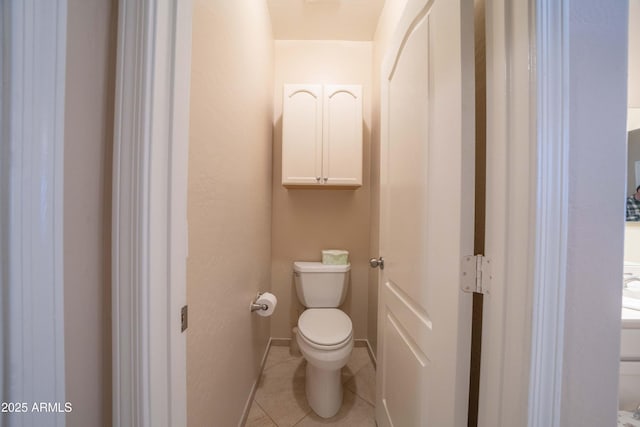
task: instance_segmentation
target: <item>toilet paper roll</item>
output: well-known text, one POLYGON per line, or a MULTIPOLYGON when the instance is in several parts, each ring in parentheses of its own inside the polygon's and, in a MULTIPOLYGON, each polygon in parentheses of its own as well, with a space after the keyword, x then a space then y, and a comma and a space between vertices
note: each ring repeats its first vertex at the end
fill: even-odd
POLYGON ((257 310, 257 314, 261 316, 266 317, 271 316, 274 311, 277 304, 277 300, 276 296, 268 292, 261 294, 256 301, 257 304, 263 304, 267 306, 267 310, 257 310))

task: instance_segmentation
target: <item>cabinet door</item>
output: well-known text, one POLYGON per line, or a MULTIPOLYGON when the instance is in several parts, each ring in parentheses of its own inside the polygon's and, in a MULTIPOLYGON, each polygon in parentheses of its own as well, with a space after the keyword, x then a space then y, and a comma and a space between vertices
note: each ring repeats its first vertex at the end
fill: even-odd
POLYGON ((284 86, 282 125, 282 185, 319 185, 322 175, 322 85, 296 85, 288 84, 284 86))
POLYGON ((323 146, 323 181, 326 185, 358 187, 362 185, 362 164, 363 150, 362 131, 363 127, 362 116, 362 90, 360 85, 326 85, 324 89, 323 146))

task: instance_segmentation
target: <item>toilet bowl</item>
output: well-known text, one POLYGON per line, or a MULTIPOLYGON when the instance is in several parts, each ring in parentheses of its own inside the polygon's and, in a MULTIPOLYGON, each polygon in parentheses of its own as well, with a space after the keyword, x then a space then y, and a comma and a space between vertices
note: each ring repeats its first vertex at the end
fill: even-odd
POLYGON ((325 419, 331 417, 337 413, 342 405, 343 393, 341 379, 341 368, 345 366, 349 359, 353 348, 352 323, 349 317, 339 309, 332 308, 306 309, 299 318, 296 339, 301 352, 307 362, 305 386, 307 400, 314 412, 325 419))
POLYGON ((296 341, 301 352, 307 363, 306 368, 305 389, 308 402, 315 413, 324 418, 332 417, 339 411, 342 404, 343 396, 341 377, 341 369, 348 361, 353 348, 352 322, 348 315, 337 308, 343 303, 346 293, 350 265, 325 265, 318 262, 294 262, 296 293, 301 303, 307 308, 298 318, 296 341))

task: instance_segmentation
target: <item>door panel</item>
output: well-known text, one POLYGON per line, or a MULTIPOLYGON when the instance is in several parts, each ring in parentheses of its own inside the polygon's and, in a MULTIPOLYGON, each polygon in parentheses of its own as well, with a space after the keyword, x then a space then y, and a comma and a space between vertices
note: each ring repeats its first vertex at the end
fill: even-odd
POLYGON ((282 184, 317 184, 322 173, 322 85, 304 85, 284 84, 283 121, 282 127, 283 131, 283 157, 282 184))
POLYGON ((381 117, 381 254, 385 260, 385 268, 381 271, 378 318, 379 364, 377 388, 376 417, 379 426, 464 426, 467 419, 471 315, 471 295, 460 291, 461 257, 473 253, 473 163, 474 147, 473 132, 468 132, 473 123, 473 73, 464 72, 465 43, 473 43, 472 33, 463 36, 461 21, 474 10, 462 1, 442 0, 409 0, 383 69, 381 117))
POLYGON ((323 172, 328 184, 358 186, 362 184, 362 162, 363 154, 362 129, 363 125, 362 116, 362 88, 358 85, 326 85, 324 92, 323 142, 324 142, 323 172))

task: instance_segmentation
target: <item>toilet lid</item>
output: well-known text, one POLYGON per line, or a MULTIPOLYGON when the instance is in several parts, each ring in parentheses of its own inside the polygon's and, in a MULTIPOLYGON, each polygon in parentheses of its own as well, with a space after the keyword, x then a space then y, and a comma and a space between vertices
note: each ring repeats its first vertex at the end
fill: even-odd
POLYGON ((348 315, 338 309, 330 308, 322 308, 320 309, 308 309, 303 312, 298 321, 298 327, 300 332, 310 341, 320 345, 334 345, 342 342, 346 340, 351 336, 352 330, 352 322, 348 315))

